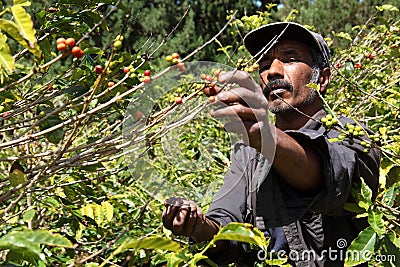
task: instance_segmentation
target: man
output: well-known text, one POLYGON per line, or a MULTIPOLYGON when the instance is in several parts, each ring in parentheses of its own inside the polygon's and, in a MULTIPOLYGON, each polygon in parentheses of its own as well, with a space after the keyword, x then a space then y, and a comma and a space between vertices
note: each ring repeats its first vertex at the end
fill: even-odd
MULTIPOLYGON (((355 214, 344 210, 344 203, 353 201, 349 193, 352 183, 359 183, 361 176, 373 191, 375 198, 378 184, 379 152, 373 148, 370 153, 364 153, 358 141, 328 142, 330 138, 338 137, 340 133, 337 129, 326 130, 320 122, 326 115, 320 95, 324 95, 330 82, 329 50, 322 37, 298 24, 285 22, 266 25, 247 34, 244 40, 245 46, 256 59, 260 58, 259 86, 253 82, 247 73, 239 71, 219 76, 219 82, 238 84, 236 88, 230 90, 206 89, 206 95, 215 95, 215 109, 210 113, 215 117, 228 117, 233 120, 225 126, 226 130, 244 133, 244 142, 235 145, 230 169, 206 216, 193 201, 173 198, 166 202, 163 217, 164 226, 177 235, 188 236, 196 242, 211 240, 221 227, 231 222, 251 222, 271 238, 270 249, 274 251, 285 251, 289 257, 289 261, 295 266, 343 266, 345 247, 339 241, 349 244, 367 224, 366 219, 354 219, 355 214), (266 123, 267 109, 276 115, 275 127, 266 123), (319 94, 308 86, 309 82, 319 84, 319 94)), ((209 251, 209 256, 221 265, 239 259, 246 249, 245 245, 239 242, 219 241, 216 247, 209 251)), ((341 125, 355 122, 346 118, 340 118, 341 125)))

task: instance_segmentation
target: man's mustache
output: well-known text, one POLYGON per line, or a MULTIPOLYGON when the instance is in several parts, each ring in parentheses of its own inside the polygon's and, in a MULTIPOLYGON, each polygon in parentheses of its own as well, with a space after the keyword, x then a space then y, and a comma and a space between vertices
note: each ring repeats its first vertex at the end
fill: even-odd
POLYGON ((268 82, 263 89, 263 93, 266 97, 275 89, 280 88, 285 89, 290 92, 294 89, 293 88, 292 84, 282 79, 276 79, 272 80, 269 80, 268 82))

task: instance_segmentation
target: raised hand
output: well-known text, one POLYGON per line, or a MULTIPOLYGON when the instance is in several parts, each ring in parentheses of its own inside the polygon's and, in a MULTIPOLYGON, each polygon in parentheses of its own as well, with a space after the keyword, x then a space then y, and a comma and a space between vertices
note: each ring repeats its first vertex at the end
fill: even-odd
POLYGON ((269 157, 274 151, 274 134, 270 131, 276 129, 268 123, 268 104, 266 99, 263 94, 261 87, 254 81, 247 72, 237 70, 221 74, 217 81, 225 86, 204 89, 205 94, 209 96, 214 96, 213 103, 216 108, 211 111, 211 115, 216 118, 228 117, 230 121, 223 126, 227 131, 239 133, 243 135, 243 141, 247 144, 253 147, 265 156, 269 157), (236 84, 236 87, 228 90, 223 89, 231 84, 236 84))

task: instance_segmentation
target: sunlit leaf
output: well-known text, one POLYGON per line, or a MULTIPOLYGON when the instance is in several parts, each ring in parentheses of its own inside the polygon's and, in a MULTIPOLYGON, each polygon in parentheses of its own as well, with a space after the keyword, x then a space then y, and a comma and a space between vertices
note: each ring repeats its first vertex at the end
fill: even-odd
POLYGON ((248 243, 257 245, 266 251, 269 243, 269 239, 267 240, 262 232, 256 228, 254 228, 251 224, 247 224, 237 223, 233 222, 221 228, 219 232, 214 236, 213 240, 234 240, 248 243))
POLYGON ((372 227, 368 227, 361 232, 358 236, 351 244, 348 248, 349 253, 346 253, 345 266, 354 266, 360 264, 369 260, 369 258, 361 256, 371 256, 374 251, 374 247, 377 239, 377 235, 372 227))
POLYGON ((11 236, 24 238, 25 239, 34 244, 62 247, 70 248, 73 246, 71 242, 66 238, 62 236, 59 234, 51 233, 50 231, 44 230, 26 230, 24 231, 20 231, 11 233, 11 236))
POLYGON ((102 208, 103 207, 97 204, 93 204, 92 206, 93 208, 93 212, 94 220, 96 221, 97 225, 99 225, 103 222, 104 216, 102 208))
POLYGON ((82 215, 85 216, 90 217, 88 218, 94 219, 93 206, 94 205, 90 203, 86 205, 80 209, 82 215))
POLYGON ((386 10, 391 11, 399 11, 398 8, 395 7, 391 5, 387 4, 380 6, 376 6, 376 8, 378 11, 382 11, 386 10))
POLYGON ((113 206, 108 202, 106 201, 101 203, 102 210, 105 217, 108 222, 111 222, 113 218, 113 206))
POLYGON ((31 17, 21 5, 16 5, 11 7, 12 12, 14 17, 13 17, 16 23, 23 38, 27 40, 29 42, 29 46, 33 49, 35 41, 35 30, 33 27, 33 23, 31 19, 31 17))
POLYGON ((14 253, 19 255, 20 259, 25 260, 29 262, 34 265, 40 260, 45 261, 45 257, 42 253, 40 246, 43 245, 72 248, 72 243, 66 238, 58 234, 54 234, 48 231, 44 230, 26 230, 22 231, 11 232, 5 235, 0 238, 0 250, 9 250, 14 253))
POLYGON ((377 234, 381 236, 382 235, 385 233, 385 229, 382 212, 378 209, 374 210, 370 209, 368 215, 368 221, 371 227, 377 234))
POLYGON ((177 252, 181 250, 180 244, 176 242, 169 239, 164 238, 156 236, 149 236, 151 237, 147 237, 139 239, 128 238, 112 253, 111 257, 129 249, 143 249, 141 248, 150 249, 157 249, 170 251, 177 252))
POLYGON ((29 222, 34 218, 35 214, 35 209, 31 208, 33 209, 30 209, 24 212, 23 217, 23 221, 25 222, 29 222))
POLYGON ((199 253, 196 253, 191 260, 190 265, 188 265, 192 267, 199 266, 197 265, 198 261, 205 259, 207 259, 207 256, 204 255, 199 253))
POLYGON ((391 205, 392 207, 396 198, 396 188, 399 188, 400 182, 391 186, 387 189, 384 192, 382 196, 382 200, 381 201, 385 204, 391 207, 391 205))
POLYGON ((179 265, 180 264, 184 262, 184 260, 176 256, 178 255, 174 253, 168 253, 165 257, 167 261, 167 267, 178 267, 179 265))
POLYGON ((34 43, 30 43, 23 37, 17 24, 11 21, 3 19, 0 19, 0 29, 1 29, 8 33, 11 37, 11 38, 15 40, 20 44, 27 49, 33 54, 34 54, 35 58, 40 58, 42 54, 39 46, 36 41, 34 43))
POLYGON ((7 39, 6 35, 0 32, 0 68, 3 67, 9 72, 15 71, 14 70, 14 63, 15 61, 11 54, 10 49, 7 43, 6 44, 7 39))
POLYGON ((26 6, 30 6, 31 4, 32 3, 26 0, 14 0, 13 2, 15 3, 12 5, 16 6, 14 5, 26 6))

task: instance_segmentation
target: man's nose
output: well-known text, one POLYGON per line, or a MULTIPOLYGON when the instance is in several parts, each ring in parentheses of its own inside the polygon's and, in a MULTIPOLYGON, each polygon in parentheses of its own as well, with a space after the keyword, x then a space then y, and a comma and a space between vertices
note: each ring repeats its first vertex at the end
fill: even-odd
POLYGON ((279 79, 283 79, 284 77, 284 66, 283 62, 278 59, 274 59, 272 62, 270 67, 268 71, 267 78, 269 80, 279 79))

